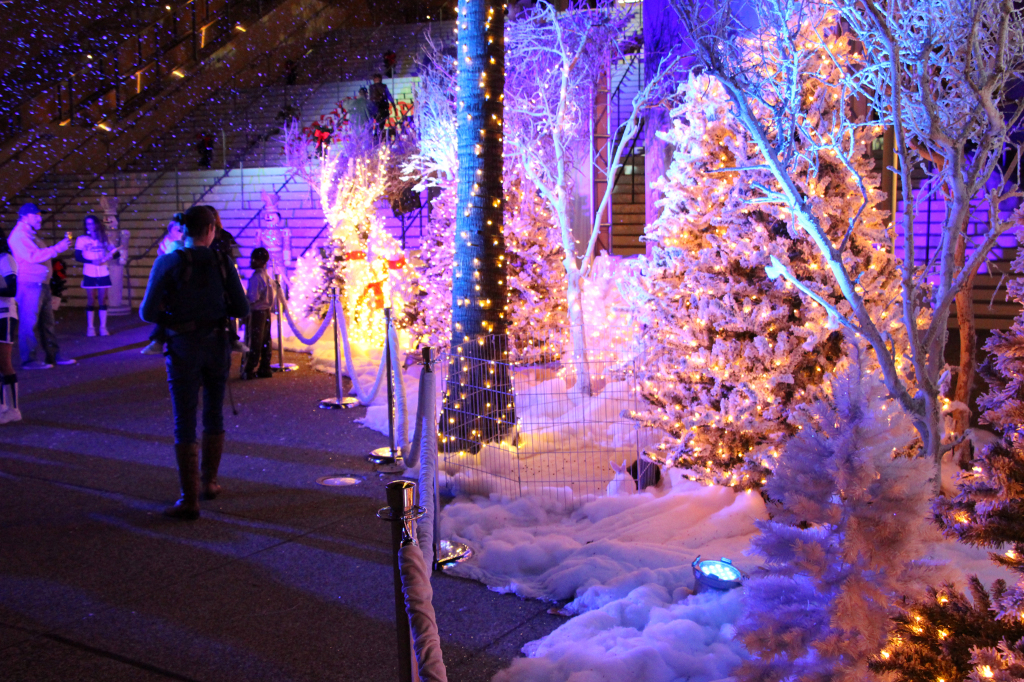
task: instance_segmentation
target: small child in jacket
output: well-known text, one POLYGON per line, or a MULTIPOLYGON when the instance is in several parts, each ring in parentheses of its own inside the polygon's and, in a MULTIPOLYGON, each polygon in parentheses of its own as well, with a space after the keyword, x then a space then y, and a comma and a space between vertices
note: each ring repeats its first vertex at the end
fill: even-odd
POLYGON ((250 264, 253 271, 247 286, 247 297, 250 303, 250 313, 246 327, 246 345, 251 349, 245 356, 245 363, 240 379, 268 378, 273 375, 270 367, 271 353, 270 314, 276 304, 275 286, 266 269, 269 259, 269 253, 264 247, 257 247, 252 251, 250 264))

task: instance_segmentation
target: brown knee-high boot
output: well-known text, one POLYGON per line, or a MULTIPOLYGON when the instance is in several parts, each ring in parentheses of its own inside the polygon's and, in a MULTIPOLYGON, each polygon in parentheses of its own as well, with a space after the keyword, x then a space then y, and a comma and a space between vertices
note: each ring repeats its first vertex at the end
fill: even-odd
POLYGON ((175 444, 175 452, 181 489, 181 497, 175 504, 163 511, 166 516, 187 520, 199 519, 200 513, 198 497, 199 493, 199 464, 198 443, 189 443, 175 444))
POLYGON ((202 480, 202 500, 212 500, 224 490, 217 480, 217 476, 222 455, 225 433, 213 434, 203 432, 202 440, 202 460, 201 464, 202 480))

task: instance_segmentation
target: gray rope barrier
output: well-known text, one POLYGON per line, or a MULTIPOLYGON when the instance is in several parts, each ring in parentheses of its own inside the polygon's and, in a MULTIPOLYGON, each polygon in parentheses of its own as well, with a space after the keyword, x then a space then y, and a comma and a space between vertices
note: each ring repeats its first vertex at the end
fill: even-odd
POLYGON ((313 345, 319 341, 330 325, 334 309, 335 303, 332 298, 327 314, 316 332, 311 337, 305 337, 298 328, 291 315, 287 304, 282 298, 283 308, 285 318, 292 332, 299 341, 305 345, 313 345))
POLYGON ((419 402, 413 442, 407 462, 410 467, 416 466, 413 457, 420 462, 419 485, 419 504, 425 511, 423 518, 417 526, 418 541, 423 552, 428 552, 431 566, 436 563, 438 554, 436 543, 439 537, 437 526, 439 522, 439 493, 437 483, 438 460, 435 394, 436 388, 436 376, 433 371, 430 347, 423 349, 424 368, 420 381, 419 402))
POLYGON ((401 547, 398 554, 398 560, 402 581, 405 607, 412 633, 412 643, 420 680, 424 682, 447 682, 447 677, 436 620, 436 615, 432 603, 432 589, 429 578, 430 574, 419 546, 411 542, 401 547))

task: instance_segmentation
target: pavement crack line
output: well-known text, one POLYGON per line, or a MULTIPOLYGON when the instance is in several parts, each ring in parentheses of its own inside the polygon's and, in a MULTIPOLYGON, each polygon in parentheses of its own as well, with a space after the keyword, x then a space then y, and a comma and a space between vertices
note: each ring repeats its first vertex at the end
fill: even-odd
MULTIPOLYGON (((52 632, 38 632, 31 629, 9 624, 2 624, 8 628, 21 631, 39 638, 46 639, 99 657, 108 659, 173 680, 178 680, 182 682, 199 682, 199 680, 114 652, 92 646, 52 632)), ((20 642, 19 645, 23 645, 27 642, 20 642)))

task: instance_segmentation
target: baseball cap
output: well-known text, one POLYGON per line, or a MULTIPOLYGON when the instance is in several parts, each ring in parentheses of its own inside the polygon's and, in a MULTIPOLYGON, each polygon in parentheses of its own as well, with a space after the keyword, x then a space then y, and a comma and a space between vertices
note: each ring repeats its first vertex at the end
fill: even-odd
POLYGON ((42 214, 37 204, 29 202, 22 205, 19 210, 18 214, 20 218, 33 214, 42 214))

